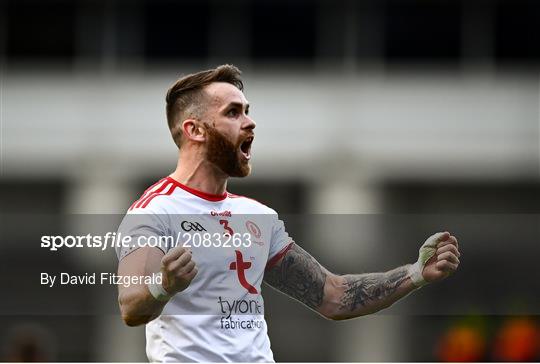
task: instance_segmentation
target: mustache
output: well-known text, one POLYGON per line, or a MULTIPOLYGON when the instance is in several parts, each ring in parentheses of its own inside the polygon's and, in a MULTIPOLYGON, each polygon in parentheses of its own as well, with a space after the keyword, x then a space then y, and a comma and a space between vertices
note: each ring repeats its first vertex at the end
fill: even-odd
POLYGON ((213 136, 219 135, 220 138, 226 139, 232 144, 238 147, 247 139, 250 138, 255 138, 255 134, 253 131, 241 133, 238 137, 236 142, 234 142, 230 141, 227 137, 216 129, 215 126, 208 124, 208 122, 203 122, 203 126, 204 125, 207 132, 209 134, 213 136))

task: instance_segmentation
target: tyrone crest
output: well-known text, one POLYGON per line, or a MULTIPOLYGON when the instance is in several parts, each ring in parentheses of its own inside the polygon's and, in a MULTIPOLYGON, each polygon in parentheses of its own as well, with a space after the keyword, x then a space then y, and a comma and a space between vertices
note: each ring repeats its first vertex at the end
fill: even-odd
MULTIPOLYGON (((261 238, 262 234, 260 229, 257 224, 249 220, 248 220, 245 225, 249 233, 257 240, 261 238)), ((253 241, 257 244, 261 246, 264 244, 262 241, 253 241)))

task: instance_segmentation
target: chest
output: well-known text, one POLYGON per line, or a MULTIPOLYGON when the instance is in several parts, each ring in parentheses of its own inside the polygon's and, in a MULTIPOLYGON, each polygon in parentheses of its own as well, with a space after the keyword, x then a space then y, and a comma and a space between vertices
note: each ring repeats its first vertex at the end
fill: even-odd
POLYGON ((239 214, 227 216, 210 214, 202 215, 176 215, 171 222, 171 235, 175 237, 175 245, 191 250, 193 258, 199 268, 200 273, 209 278, 226 278, 232 276, 246 277, 256 281, 264 274, 264 270, 267 263, 272 234, 272 227, 269 215, 239 214))

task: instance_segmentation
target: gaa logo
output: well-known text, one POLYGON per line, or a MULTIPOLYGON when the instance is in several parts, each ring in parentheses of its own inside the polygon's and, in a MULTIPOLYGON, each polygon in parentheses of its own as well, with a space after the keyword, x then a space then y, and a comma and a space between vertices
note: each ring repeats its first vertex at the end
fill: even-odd
POLYGON ((196 231, 198 232, 207 231, 201 224, 197 222, 183 221, 182 220, 181 226, 184 231, 196 231))

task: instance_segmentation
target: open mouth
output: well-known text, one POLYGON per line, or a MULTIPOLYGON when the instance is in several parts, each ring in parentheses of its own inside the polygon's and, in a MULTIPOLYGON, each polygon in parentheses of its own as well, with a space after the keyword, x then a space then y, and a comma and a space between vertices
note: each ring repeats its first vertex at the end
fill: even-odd
POLYGON ((249 137, 245 140, 244 140, 240 146, 240 150, 244 157, 248 160, 251 158, 251 148, 254 137, 249 137))

